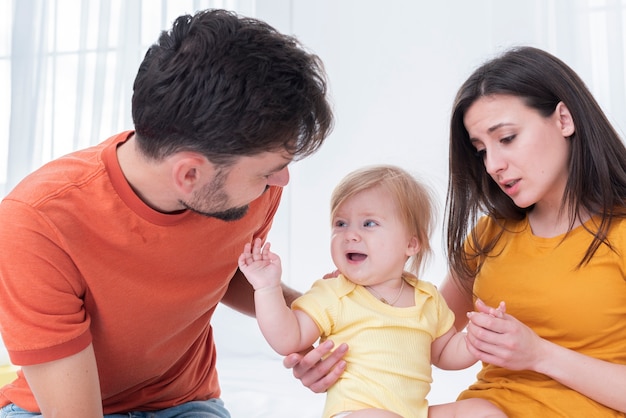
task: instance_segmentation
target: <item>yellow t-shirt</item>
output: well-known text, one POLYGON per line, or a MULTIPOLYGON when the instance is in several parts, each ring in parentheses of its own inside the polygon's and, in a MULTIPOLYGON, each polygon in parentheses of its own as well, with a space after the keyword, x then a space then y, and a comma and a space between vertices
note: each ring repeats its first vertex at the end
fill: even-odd
POLYGON ((332 339, 336 345, 346 342, 351 347, 346 356, 347 368, 337 383, 329 388, 323 417, 329 417, 340 412, 370 408, 381 408, 396 412, 404 417, 427 417, 428 407, 426 396, 430 389, 431 377, 430 351, 432 341, 449 330, 454 323, 454 316, 435 286, 407 274, 406 279, 415 289, 415 306, 400 308, 384 304, 363 287, 354 284, 342 276, 332 279, 316 281, 310 291, 295 301, 291 308, 303 310, 316 321, 322 336, 321 340, 332 339))
MULTIPOLYGON (((592 357, 619 364, 626 364, 626 283, 625 278, 626 220, 616 221, 609 231, 608 238, 615 251, 611 251, 606 245, 602 245, 589 263, 581 268, 576 268, 593 238, 582 225, 565 236, 542 238, 533 235, 527 220, 509 225, 493 252, 494 256, 486 259, 475 281, 474 294, 490 305, 495 307, 501 300, 506 302, 507 312, 531 328, 541 337, 556 344, 592 357)), ((609 409, 542 374, 529 371, 512 371, 484 363, 476 383, 460 395, 460 399, 478 397, 490 400, 501 408, 510 418, 527 417, 625 417, 622 413, 609 409)), ((499 229, 491 219, 483 218, 478 226, 482 237, 493 236, 499 229)), ((585 226, 593 228, 593 218, 585 226)))

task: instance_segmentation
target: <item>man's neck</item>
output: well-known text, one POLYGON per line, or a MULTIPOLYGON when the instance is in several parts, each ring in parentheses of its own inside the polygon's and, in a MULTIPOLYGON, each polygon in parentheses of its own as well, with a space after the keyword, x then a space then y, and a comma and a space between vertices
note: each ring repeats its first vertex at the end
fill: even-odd
POLYGON ((158 211, 165 213, 181 210, 178 201, 168 189, 168 172, 166 164, 149 160, 138 150, 134 133, 128 140, 118 146, 117 151, 117 158, 122 172, 126 180, 135 193, 145 204, 158 211))

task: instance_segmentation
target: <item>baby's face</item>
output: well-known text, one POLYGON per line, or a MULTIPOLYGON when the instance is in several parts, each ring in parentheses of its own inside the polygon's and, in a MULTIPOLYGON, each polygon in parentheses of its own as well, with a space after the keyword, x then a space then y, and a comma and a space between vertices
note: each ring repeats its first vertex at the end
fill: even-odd
POLYGON ((415 238, 410 236, 398 215, 398 210, 392 197, 383 187, 375 187, 363 191, 347 199, 338 207, 332 220, 331 255, 335 264, 341 273, 355 283, 362 285, 373 285, 395 278, 399 278, 403 271, 407 258, 415 253, 415 238))

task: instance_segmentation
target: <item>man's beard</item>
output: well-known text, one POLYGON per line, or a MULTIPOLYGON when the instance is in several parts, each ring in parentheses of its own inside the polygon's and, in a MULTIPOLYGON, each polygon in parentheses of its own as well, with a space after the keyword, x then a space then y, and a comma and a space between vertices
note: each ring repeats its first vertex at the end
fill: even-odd
POLYGON ((225 221, 235 221, 244 217, 248 211, 249 205, 224 209, 219 206, 225 206, 229 200, 229 196, 223 189, 226 178, 228 174, 228 170, 224 169, 219 169, 216 173, 214 179, 200 191, 193 196, 191 202, 185 202, 179 199, 179 203, 186 209, 207 217, 211 217, 225 221), (216 202, 210 210, 206 209, 206 202, 216 202), (214 210, 218 208, 221 210, 214 210))
POLYGON ((235 221, 240 219, 244 217, 248 211, 249 205, 227 209, 222 211, 212 212, 203 211, 193 207, 189 204, 180 200, 179 203, 186 209, 194 212, 201 215, 208 217, 216 218, 225 221, 235 221))

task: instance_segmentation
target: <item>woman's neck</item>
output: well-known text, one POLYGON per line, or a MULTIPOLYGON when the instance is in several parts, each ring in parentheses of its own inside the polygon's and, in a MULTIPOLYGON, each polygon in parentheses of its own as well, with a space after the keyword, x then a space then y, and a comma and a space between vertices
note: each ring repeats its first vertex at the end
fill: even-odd
POLYGON ((589 214, 585 212, 581 214, 570 213, 567 207, 563 208, 552 208, 548 209, 537 206, 528 213, 529 224, 534 235, 539 237, 548 238, 559 236, 584 223, 590 218, 589 214))

